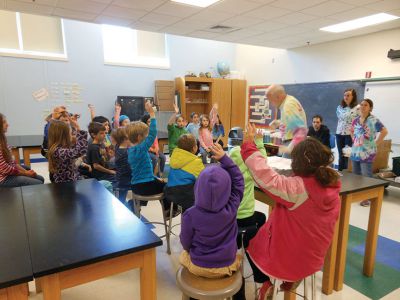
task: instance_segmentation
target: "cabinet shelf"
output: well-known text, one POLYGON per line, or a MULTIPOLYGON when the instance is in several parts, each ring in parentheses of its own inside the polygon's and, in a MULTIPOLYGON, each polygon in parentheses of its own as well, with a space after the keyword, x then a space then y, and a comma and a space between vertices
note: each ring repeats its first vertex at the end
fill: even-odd
POLYGON ((189 92, 208 92, 211 90, 206 90, 192 89, 187 89, 184 91, 189 92))

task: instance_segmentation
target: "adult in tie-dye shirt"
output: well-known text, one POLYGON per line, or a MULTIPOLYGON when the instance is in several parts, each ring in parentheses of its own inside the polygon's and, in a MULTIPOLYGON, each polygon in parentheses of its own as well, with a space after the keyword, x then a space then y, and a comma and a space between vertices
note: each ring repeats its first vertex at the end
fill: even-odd
POLYGON ((306 138, 307 134, 307 125, 305 112, 299 101, 294 97, 286 94, 286 92, 283 86, 274 84, 268 88, 266 96, 271 104, 279 109, 281 114, 281 119, 270 122, 270 127, 277 128, 281 131, 284 144, 288 148, 283 150, 289 155, 294 146, 306 138))
POLYGON ((340 170, 347 169, 348 163, 348 158, 343 155, 343 148, 347 146, 352 147, 352 139, 351 135, 352 123, 355 118, 359 115, 359 110, 357 104, 357 95, 355 89, 346 89, 342 100, 340 104, 337 108, 336 112, 338 119, 336 134, 336 142, 338 150, 339 165, 338 169, 340 170))
POLYGON ((381 143, 388 132, 382 123, 378 118, 371 114, 373 107, 373 102, 369 99, 364 99, 360 105, 360 116, 355 118, 352 124, 352 131, 353 143, 351 155, 352 165, 354 173, 365 176, 372 177, 372 164, 376 156, 377 148, 377 144, 381 143))

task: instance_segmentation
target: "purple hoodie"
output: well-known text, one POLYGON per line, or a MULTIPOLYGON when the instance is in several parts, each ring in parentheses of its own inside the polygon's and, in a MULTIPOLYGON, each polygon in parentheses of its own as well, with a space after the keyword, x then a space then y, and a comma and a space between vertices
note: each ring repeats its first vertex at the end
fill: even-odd
POLYGON ((226 155, 220 160, 221 166, 213 165, 205 168, 200 174, 195 185, 195 205, 183 213, 180 238, 183 248, 190 253, 191 262, 198 266, 208 268, 217 268, 230 266, 235 261, 237 249, 236 239, 237 233, 237 225, 236 218, 238 207, 243 196, 244 184, 244 180, 241 171, 233 161, 226 155))

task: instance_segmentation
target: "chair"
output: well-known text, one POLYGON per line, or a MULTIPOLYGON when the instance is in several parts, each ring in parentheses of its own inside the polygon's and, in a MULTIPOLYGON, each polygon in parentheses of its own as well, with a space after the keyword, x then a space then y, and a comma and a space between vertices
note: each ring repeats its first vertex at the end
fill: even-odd
MULTIPOLYGON (((170 245, 170 240, 171 234, 175 234, 172 231, 173 227, 180 225, 181 224, 176 224, 172 226, 172 220, 174 216, 173 210, 173 206, 174 204, 175 203, 171 202, 170 209, 170 211, 168 223, 167 225, 168 229, 167 238, 166 236, 167 241, 167 245, 170 245)), ((182 207, 178 205, 178 209, 181 216, 182 218, 182 207)), ((167 254, 171 255, 170 247, 168 247, 167 252, 167 254)), ((182 221, 181 222, 182 224, 182 221)))
MULTIPOLYGON (((246 258, 245 252, 244 241, 244 236, 246 235, 247 231, 251 231, 252 230, 257 231, 257 227, 256 225, 252 225, 250 226, 242 227, 238 227, 238 236, 240 236, 241 252, 243 259, 241 267, 241 271, 243 275, 244 280, 245 280, 253 276, 253 274, 252 273, 246 276, 245 277, 244 270, 244 262, 246 258)), ((257 299, 257 285, 255 281, 254 283, 254 287, 255 299, 257 299)))
MULTIPOLYGON (((311 289, 312 291, 311 300, 316 300, 316 288, 315 273, 311 275, 303 280, 304 290, 304 295, 300 295, 296 293, 296 295, 298 295, 308 300, 309 299, 308 296, 307 282, 307 278, 310 278, 311 276, 311 289)), ((272 279, 272 283, 274 287, 272 298, 272 300, 276 300, 279 289, 278 290, 279 284, 278 286, 278 281, 282 281, 282 280, 274 278, 270 278, 272 279)), ((292 293, 295 293, 295 291, 292 291, 292 293)))
POLYGON ((178 270, 176 274, 176 281, 178 286, 182 292, 182 300, 189 300, 189 297, 202 300, 218 300, 227 298, 232 300, 232 296, 236 294, 240 290, 242 283, 242 273, 239 271, 235 272, 232 276, 228 277, 221 278, 215 279, 206 278, 197 276, 191 273, 185 268, 181 266, 178 270))
POLYGON ((164 209, 164 193, 157 194, 148 196, 138 195, 132 192, 132 197, 134 205, 134 212, 137 217, 140 218, 140 201, 147 201, 145 202, 154 201, 159 201, 161 206, 162 214, 163 218, 163 222, 145 222, 145 224, 157 224, 164 225, 165 231, 165 235, 159 236, 161 238, 166 237, 167 245, 167 253, 170 254, 171 252, 170 248, 169 231, 165 214, 164 209))

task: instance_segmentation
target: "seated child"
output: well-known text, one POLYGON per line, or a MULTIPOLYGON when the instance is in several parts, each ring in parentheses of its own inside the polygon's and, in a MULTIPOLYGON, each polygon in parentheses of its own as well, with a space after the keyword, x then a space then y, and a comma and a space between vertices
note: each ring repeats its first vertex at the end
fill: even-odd
POLYGON ((130 120, 128 116, 126 115, 121 115, 121 105, 118 103, 116 103, 115 106, 115 112, 113 120, 114 121, 113 125, 115 129, 119 128, 120 127, 125 127, 129 125, 130 124, 130 120))
POLYGON ((244 184, 243 177, 239 169, 229 157, 225 153, 219 144, 214 144, 211 149, 214 153, 213 158, 220 161, 220 165, 215 164, 204 169, 200 174, 195 185, 195 205, 184 212, 182 219, 180 239, 184 250, 181 254, 180 259, 180 263, 184 266, 192 273, 196 275, 211 278, 218 278, 232 275, 232 273, 240 269, 241 261, 241 257, 237 253, 236 237, 238 231, 236 221, 237 210, 243 196, 244 184))
POLYGON ((165 185, 165 183, 154 176, 150 157, 148 150, 153 143, 157 133, 155 114, 150 102, 146 102, 145 107, 150 116, 150 127, 140 121, 131 122, 126 128, 128 137, 132 144, 128 151, 128 160, 131 170, 131 180, 132 190, 135 194, 142 195, 152 195, 162 193, 165 185))
POLYGON ((268 275, 287 280, 281 287, 286 290, 296 287, 299 281, 321 269, 327 251, 332 240, 335 224, 338 218, 340 207, 339 191, 341 186, 338 173, 328 166, 333 162, 333 155, 329 149, 313 138, 308 138, 295 146, 291 154, 292 158, 292 169, 295 176, 289 177, 279 174, 268 164, 266 159, 259 151, 254 143, 255 126, 248 125, 248 138, 241 147, 241 153, 246 165, 251 171, 253 178, 260 188, 277 203, 267 221, 250 242, 247 252, 249 256, 249 262, 253 270, 254 280, 263 284, 260 290, 259 299, 263 299, 271 294, 273 288, 268 275))
POLYGON ((180 136, 184 134, 189 133, 188 132, 185 126, 184 120, 182 116, 177 116, 179 112, 179 108, 174 103, 174 108, 175 112, 174 113, 169 120, 168 123, 167 127, 168 131, 168 143, 169 153, 171 156, 173 151, 176 147, 177 141, 180 136))
POLYGON ((125 127, 119 127, 118 129, 114 129, 111 136, 116 141, 115 152, 116 180, 119 191, 118 198, 125 206, 125 202, 128 191, 131 189, 131 170, 130 166, 128 162, 128 149, 130 146, 130 144, 125 127))
POLYGON ((225 132, 224 127, 220 119, 220 117, 218 113, 216 116, 216 121, 213 127, 212 128, 212 135, 214 144, 218 139, 218 142, 223 148, 224 146, 223 140, 219 139, 225 136, 225 132))
POLYGON ((204 166, 200 158, 195 155, 197 151, 197 145, 195 137, 191 134, 183 134, 178 140, 177 146, 170 158, 170 168, 167 185, 164 192, 167 200, 176 204, 182 207, 183 212, 194 205, 194 184, 201 171, 203 171, 204 166))
POLYGON ((66 182, 71 182, 80 179, 80 175, 77 167, 75 163, 76 160, 86 153, 88 148, 87 135, 87 131, 81 130, 77 120, 77 116, 72 116, 68 124, 62 121, 56 120, 51 121, 48 133, 48 159, 49 171, 52 175, 55 183, 66 182), (76 133, 76 135, 72 137, 72 127, 76 133))
MULTIPOLYGON (((241 171, 243 175, 245 184, 244 195, 239 207, 237 215, 237 223, 239 227, 253 227, 253 229, 249 229, 247 230, 243 240, 244 246, 246 248, 249 240, 253 238, 257 231, 266 221, 266 216, 262 213, 255 210, 254 181, 249 170, 243 160, 240 151, 240 146, 236 146, 230 150, 229 154, 230 158, 234 161, 241 171)), ((263 157, 267 157, 266 151, 264 146, 262 133, 258 132, 254 141, 258 150, 259 150, 263 157)), ((238 131, 240 134, 237 139, 239 143, 239 139, 243 140, 243 135, 242 131, 238 131)), ((238 236, 238 247, 241 248, 241 236, 238 236)))
POLYGON ((104 140, 106 135, 106 127, 100 123, 96 122, 91 122, 89 125, 89 133, 93 141, 88 147, 87 156, 87 163, 91 166, 92 170, 92 177, 100 181, 102 180, 109 181, 114 185, 116 184, 116 176, 115 178, 116 171, 110 168, 109 167, 106 162, 106 151, 103 145, 104 140))
POLYGON ((214 104, 209 116, 204 114, 200 117, 199 139, 200 145, 200 152, 202 156, 202 160, 205 165, 207 162, 207 157, 213 144, 213 137, 211 131, 212 127, 213 128, 216 121, 218 106, 217 104, 214 104))

